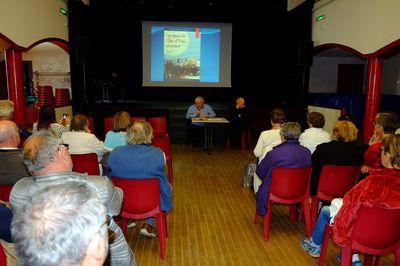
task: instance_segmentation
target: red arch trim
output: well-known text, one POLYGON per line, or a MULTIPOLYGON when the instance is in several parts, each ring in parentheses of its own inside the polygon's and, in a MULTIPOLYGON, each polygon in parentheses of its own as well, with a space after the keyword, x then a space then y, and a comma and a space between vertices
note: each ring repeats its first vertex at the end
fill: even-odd
POLYGON ((395 53, 399 52, 400 50, 400 39, 399 39, 392 42, 381 48, 373 53, 368 54, 364 54, 357 50, 351 47, 342 44, 332 43, 325 44, 314 47, 314 55, 316 55, 322 51, 334 48, 340 48, 349 52, 361 58, 367 59, 377 57, 389 57, 395 53))
POLYGON ((53 44, 58 46, 64 50, 65 52, 69 53, 70 51, 68 42, 62 39, 58 38, 46 38, 35 42, 29 46, 28 47, 24 47, 20 46, 4 35, 5 34, 0 33, 0 39, 1 39, 10 45, 10 48, 15 49, 22 52, 26 52, 33 48, 34 47, 42 43, 47 42, 53 43, 53 44))

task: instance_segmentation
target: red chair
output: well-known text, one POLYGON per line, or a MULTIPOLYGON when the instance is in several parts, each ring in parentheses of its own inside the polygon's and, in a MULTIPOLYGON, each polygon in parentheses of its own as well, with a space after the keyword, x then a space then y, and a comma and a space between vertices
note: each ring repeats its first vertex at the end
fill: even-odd
POLYGON ((2 266, 6 266, 7 264, 7 257, 4 250, 2 245, 0 243, 0 265, 2 266))
POLYGON ((88 127, 91 133, 94 134, 94 121, 92 117, 88 117, 88 127))
MULTIPOLYGON (((246 149, 246 141, 247 139, 247 144, 249 149, 251 149, 251 137, 250 130, 245 131, 247 132, 242 132, 241 135, 241 143, 242 151, 245 151, 246 149)), ((226 145, 226 149, 229 149, 230 144, 230 140, 228 137, 226 145)))
POLYGON ((0 200, 9 202, 9 199, 10 195, 13 185, 0 185, 0 200))
MULTIPOLYGON (((268 241, 269 228, 271 217, 272 205, 273 203, 288 204, 292 205, 297 203, 301 203, 304 211, 306 230, 306 236, 311 237, 310 207, 309 202, 309 187, 311 171, 311 166, 306 168, 275 168, 272 172, 272 178, 270 186, 268 202, 267 213, 264 217, 264 239, 268 241)), ((254 223, 256 223, 258 218, 257 210, 255 216, 254 223)), ((293 217, 293 212, 294 208, 292 206, 291 211, 291 217, 293 217)))
POLYGON ((150 117, 148 121, 151 126, 153 130, 153 134, 155 135, 160 134, 166 134, 167 132, 167 125, 166 118, 164 117, 150 117))
POLYGON ((166 157, 166 161, 168 172, 168 178, 170 183, 172 184, 173 182, 173 172, 171 155, 170 150, 170 143, 169 136, 168 134, 164 134, 162 135, 154 135, 154 136, 152 140, 152 145, 156 147, 158 147, 164 152, 166 157))
MULTIPOLYGON (((365 258, 364 265, 372 265, 373 256, 375 256, 375 260, 374 265, 379 265, 381 255, 387 254, 395 252, 396 265, 400 265, 400 209, 385 209, 378 207, 370 207, 362 206, 358 213, 353 237, 349 246, 340 247, 342 256, 341 263, 342 266, 351 266, 352 254, 355 251, 366 254, 365 258)), ((325 258, 330 236, 332 233, 332 228, 328 223, 325 228, 323 242, 321 249, 321 255, 319 259, 319 264, 320 266, 324 265, 325 258)))
POLYGON ((130 119, 131 123, 132 123, 136 121, 146 121, 146 117, 131 117, 131 121, 130 119))
POLYGON ((104 118, 104 136, 106 135, 108 131, 110 131, 113 127, 113 117, 107 117, 109 118, 104 118))
POLYGON ((97 154, 95 153, 90 153, 86 154, 71 154, 71 156, 73 163, 73 171, 75 172, 82 173, 86 173, 89 175, 100 175, 99 165, 98 160, 97 154))
POLYGON ((122 222, 122 230, 126 236, 126 227, 127 223, 126 219, 130 219, 139 220, 151 217, 156 217, 158 230, 158 238, 160 245, 161 252, 160 255, 161 259, 165 259, 166 247, 165 239, 168 234, 166 216, 165 212, 161 210, 159 180, 155 178, 149 179, 137 180, 116 178, 112 178, 112 182, 118 187, 122 189, 124 193, 124 199, 121 212, 122 222))
POLYGON ((335 198, 343 198, 346 193, 356 184, 360 170, 360 166, 356 165, 352 166, 323 165, 318 184, 318 190, 316 195, 312 197, 311 216, 312 227, 314 227, 317 219, 318 208, 318 204, 321 200, 326 201, 331 201, 335 198))

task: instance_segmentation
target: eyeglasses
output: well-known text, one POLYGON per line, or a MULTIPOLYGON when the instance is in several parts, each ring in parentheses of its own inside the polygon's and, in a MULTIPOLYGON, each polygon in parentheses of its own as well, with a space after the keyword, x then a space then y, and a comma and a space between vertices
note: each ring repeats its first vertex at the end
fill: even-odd
POLYGON ((64 146, 67 151, 69 150, 69 144, 60 143, 59 145, 62 146, 64 146))

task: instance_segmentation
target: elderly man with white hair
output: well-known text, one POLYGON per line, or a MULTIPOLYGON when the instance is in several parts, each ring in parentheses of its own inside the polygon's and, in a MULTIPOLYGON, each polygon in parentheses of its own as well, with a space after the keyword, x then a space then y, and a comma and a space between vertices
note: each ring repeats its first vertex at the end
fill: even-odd
POLYGON ((24 177, 29 176, 29 173, 26 168, 23 162, 22 157, 22 153, 18 146, 20 143, 20 138, 19 131, 16 124, 14 122, 7 120, 1 120, 0 125, 0 185, 11 185, 15 184, 18 180, 24 177))
POLYGON ((20 266, 29 265, 85 265, 102 266, 108 254, 108 235, 106 209, 95 188, 88 183, 81 181, 76 181, 47 187, 33 194, 22 207, 23 212, 18 212, 12 219, 12 234, 20 266))
POLYGON ((186 114, 187 124, 188 128, 188 132, 189 138, 192 143, 195 142, 201 143, 202 133, 204 129, 204 123, 193 123, 190 121, 194 118, 202 118, 206 119, 210 117, 215 117, 216 115, 210 105, 204 103, 204 101, 203 97, 199 96, 195 98, 195 104, 192 104, 189 108, 186 114))
MULTIPOLYGON (((33 176, 24 178, 18 181, 14 186, 11 192, 10 201, 14 215, 19 215, 24 212, 24 205, 34 193, 47 187, 57 185, 66 185, 71 182, 78 181, 84 182, 95 189, 103 204, 106 208, 106 212, 109 218, 108 229, 111 233, 109 248, 109 252, 108 263, 113 266, 126 265, 137 265, 132 252, 120 228, 114 221, 112 217, 120 213, 123 197, 122 190, 114 186, 112 182, 105 176, 91 176, 72 172, 73 164, 69 153, 66 147, 50 131, 41 131, 34 134, 25 141, 23 156, 25 165, 33 176)), ((36 251, 41 253, 41 250, 36 251)))

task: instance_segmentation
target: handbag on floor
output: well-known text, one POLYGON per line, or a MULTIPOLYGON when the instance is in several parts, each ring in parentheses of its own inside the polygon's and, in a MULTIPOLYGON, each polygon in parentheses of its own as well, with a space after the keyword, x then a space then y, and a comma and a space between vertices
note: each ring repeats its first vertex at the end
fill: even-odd
POLYGON ((257 165, 256 160, 253 160, 249 162, 245 168, 245 172, 243 176, 243 188, 251 188, 253 184, 253 176, 255 173, 255 172, 257 165))

